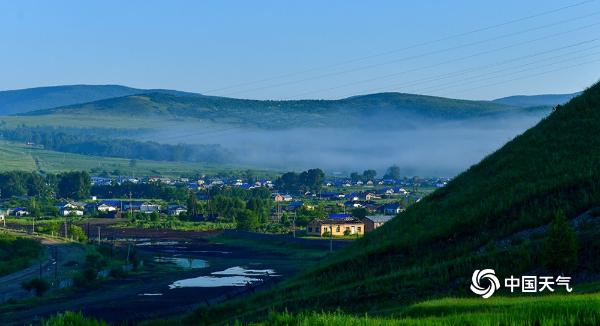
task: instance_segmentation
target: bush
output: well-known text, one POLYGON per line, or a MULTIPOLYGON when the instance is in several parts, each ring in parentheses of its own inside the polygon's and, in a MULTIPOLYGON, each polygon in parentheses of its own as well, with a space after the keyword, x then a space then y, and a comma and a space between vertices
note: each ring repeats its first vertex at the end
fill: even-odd
POLYGON ((84 317, 81 313, 66 311, 66 312, 58 314, 54 316, 47 320, 42 321, 41 325, 44 326, 106 326, 107 324, 103 321, 93 319, 84 317))
POLYGON ((560 211, 555 213, 554 221, 552 223, 548 231, 544 252, 544 258, 545 266, 549 271, 559 273, 570 273, 576 269, 577 265, 577 245, 575 233, 571 226, 567 221, 563 212, 560 211))
POLYGON ((49 290, 50 286, 50 284, 45 280, 41 278, 35 278, 28 281, 23 282, 21 285, 25 290, 30 291, 34 290, 37 297, 43 296, 43 294, 49 290))

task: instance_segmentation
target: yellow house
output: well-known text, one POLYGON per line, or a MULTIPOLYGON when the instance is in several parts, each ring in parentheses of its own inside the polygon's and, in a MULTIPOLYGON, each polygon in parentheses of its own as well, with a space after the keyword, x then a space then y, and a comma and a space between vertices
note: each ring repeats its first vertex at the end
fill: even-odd
POLYGON ((356 219, 342 219, 338 220, 332 219, 317 219, 309 223, 307 227, 307 235, 318 236, 328 236, 331 231, 333 236, 356 235, 364 235, 364 223, 356 219))

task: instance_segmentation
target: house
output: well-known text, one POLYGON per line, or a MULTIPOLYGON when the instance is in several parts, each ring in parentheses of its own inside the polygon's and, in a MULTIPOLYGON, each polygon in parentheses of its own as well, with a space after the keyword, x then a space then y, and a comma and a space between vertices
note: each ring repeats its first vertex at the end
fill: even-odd
POLYGON ((300 208, 304 205, 304 202, 300 201, 294 201, 290 203, 285 209, 289 211, 294 211, 300 208))
POLYGON ((362 235, 364 234, 364 223, 357 219, 316 219, 309 223, 307 227, 307 235, 318 236, 327 236, 362 235))
POLYGON ((167 209, 167 213, 172 216, 179 216, 183 214, 187 214, 188 209, 184 206, 178 205, 169 205, 167 209))
POLYGON ((378 216, 370 216, 366 217, 363 221, 365 225, 365 232, 370 232, 376 229, 393 218, 392 216, 380 215, 378 216))
POLYGON ((125 211, 139 212, 141 209, 141 207, 144 203, 140 201, 133 201, 127 202, 129 201, 124 201, 123 208, 124 212, 125 211))
POLYGON ((366 193, 364 196, 365 200, 368 201, 376 199, 381 199, 381 196, 379 196, 373 193, 366 193))
POLYGON ((273 196, 273 200, 276 202, 280 202, 284 201, 284 197, 282 195, 278 194, 274 194, 273 196))
POLYGON ((139 209, 141 213, 145 213, 149 214, 150 213, 159 212, 161 208, 161 206, 157 204, 148 203, 144 203, 140 205, 140 209, 139 209))
POLYGON ((118 210, 118 207, 107 204, 99 204, 96 208, 98 212, 106 213, 109 212, 113 212, 118 210))
POLYGON ((408 193, 409 192, 405 189, 401 187, 397 187, 393 189, 396 194, 403 195, 407 195, 408 193))
POLYGON ((359 201, 360 199, 360 197, 358 193, 353 193, 345 195, 345 198, 349 200, 350 201, 359 201))
POLYGON ((84 214, 84 204, 72 202, 68 202, 64 203, 60 203, 56 206, 59 210, 59 214, 62 216, 83 216, 84 214))
POLYGON ((20 207, 18 207, 8 211, 11 216, 20 217, 26 216, 30 215, 30 212, 25 209, 26 208, 20 207))
POLYGON ((351 214, 341 213, 333 213, 328 215, 329 219, 336 219, 334 220, 341 219, 351 219, 352 217, 352 215, 351 214))
POLYGON ((283 197, 283 201, 289 202, 293 200, 293 197, 290 195, 284 195, 283 197))
POLYGON ((395 215, 400 213, 404 211, 405 209, 398 203, 388 203, 380 207, 380 211, 385 215, 395 215))

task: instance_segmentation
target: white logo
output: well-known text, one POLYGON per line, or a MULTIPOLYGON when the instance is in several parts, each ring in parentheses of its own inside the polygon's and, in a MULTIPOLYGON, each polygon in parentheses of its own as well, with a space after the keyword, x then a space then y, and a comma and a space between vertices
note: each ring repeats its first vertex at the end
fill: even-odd
POLYGON ((486 299, 492 296, 496 290, 500 289, 500 284, 499 280, 495 275, 495 271, 492 269, 484 269, 482 270, 475 270, 472 276, 472 283, 470 287, 471 291, 478 295, 479 295, 486 299), (490 281, 488 281, 488 286, 484 288, 481 284, 481 281, 486 279, 490 281))

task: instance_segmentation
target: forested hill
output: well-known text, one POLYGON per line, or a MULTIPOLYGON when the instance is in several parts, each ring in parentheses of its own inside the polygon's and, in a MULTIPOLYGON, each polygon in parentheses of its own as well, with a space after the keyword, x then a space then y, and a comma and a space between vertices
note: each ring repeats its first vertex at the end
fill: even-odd
POLYGON ((20 114, 32 111, 95 101, 105 99, 150 92, 150 91, 170 93, 171 94, 185 94, 182 92, 167 90, 154 90, 140 89, 117 85, 67 85, 63 86, 58 86, 42 87, 14 90, 0 91, 0 115, 20 114))
MULTIPOLYGON (((409 303, 433 297, 462 295, 473 296, 468 289, 474 269, 494 268, 499 276, 522 275, 553 273, 545 263, 543 235, 533 236, 535 228, 546 226, 559 214, 571 219, 600 204, 600 84, 596 84, 564 106, 560 106, 548 117, 451 181, 447 186, 436 191, 394 219, 341 252, 336 253, 316 267, 274 289, 241 302, 237 302, 200 313, 217 317, 227 310, 227 315, 256 316, 270 309, 297 311, 341 310, 354 314, 384 314, 409 303)), ((600 246, 600 225, 592 220, 576 230, 579 243, 578 264, 568 272, 575 280, 598 278, 599 264, 596 251, 600 246)))
POLYGON ((548 106, 555 106, 560 104, 564 104, 574 97, 575 97, 581 94, 579 91, 578 93, 566 94, 556 94, 534 95, 519 95, 506 97, 493 100, 493 102, 512 106, 523 107, 548 106))
POLYGON ((492 102, 460 100, 418 95, 395 93, 383 93, 352 97, 338 100, 308 100, 286 101, 251 100, 198 95, 178 96, 173 94, 157 93, 148 93, 108 99, 87 103, 31 112, 26 115, 53 117, 53 116, 87 116, 102 115, 123 116, 197 119, 241 126, 275 128, 286 128, 290 126, 303 127, 331 127, 349 125, 389 124, 393 128, 401 127, 397 123, 403 123, 407 126, 422 119, 427 120, 450 121, 518 113, 537 114, 541 117, 549 111, 549 107, 541 107, 532 111, 492 102))

